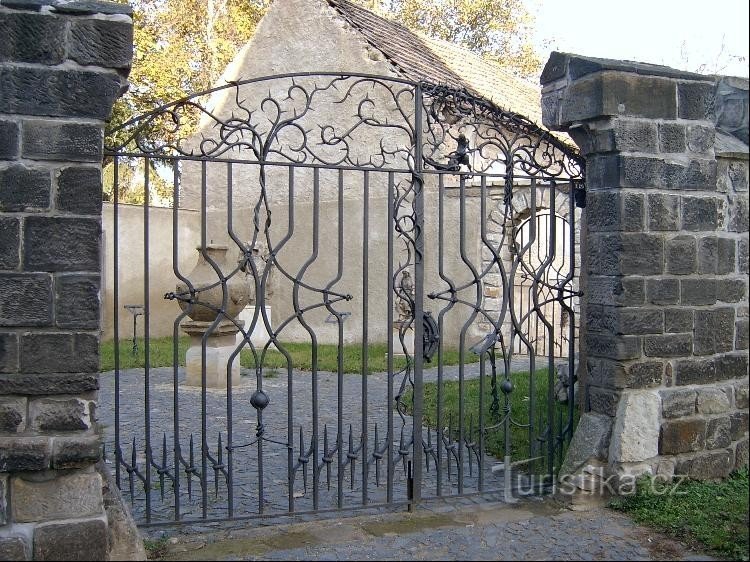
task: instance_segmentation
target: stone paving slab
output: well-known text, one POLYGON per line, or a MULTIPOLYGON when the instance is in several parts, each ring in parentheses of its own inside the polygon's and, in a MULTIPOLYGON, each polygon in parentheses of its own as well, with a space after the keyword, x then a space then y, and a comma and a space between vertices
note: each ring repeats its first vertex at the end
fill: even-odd
POLYGON ((480 501, 468 507, 451 501, 428 502, 414 513, 397 513, 264 527, 251 524, 197 535, 186 528, 165 533, 158 542, 163 546, 162 558, 168 560, 670 560, 714 560, 658 533, 635 524, 626 516, 604 508, 583 512, 565 510, 551 499, 527 499, 513 505, 480 501))

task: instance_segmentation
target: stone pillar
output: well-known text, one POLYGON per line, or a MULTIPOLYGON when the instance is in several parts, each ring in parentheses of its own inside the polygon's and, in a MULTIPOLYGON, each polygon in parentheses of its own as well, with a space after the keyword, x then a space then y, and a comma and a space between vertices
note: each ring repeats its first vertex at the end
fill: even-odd
POLYGON ((57 0, 0 0, 0 238, 0 560, 102 560, 108 557, 108 524, 103 502, 103 479, 94 467, 102 452, 96 425, 99 351, 101 170, 103 129, 114 102, 124 88, 132 54, 132 24, 129 6, 107 2, 64 2, 57 0))
MULTIPOLYGON (((570 134, 586 158, 587 204, 582 232, 582 356, 587 356, 582 374, 585 409, 563 471, 582 476, 590 488, 604 475, 683 474, 698 478, 722 477, 748 461, 748 278, 748 250, 747 141, 714 121, 723 99, 715 77, 687 73, 660 66, 553 53, 542 74, 544 125, 570 134), (734 161, 725 163, 717 179, 717 151, 727 143, 734 144, 734 161)), ((723 97, 733 103, 720 113, 747 135, 747 82, 723 97)))

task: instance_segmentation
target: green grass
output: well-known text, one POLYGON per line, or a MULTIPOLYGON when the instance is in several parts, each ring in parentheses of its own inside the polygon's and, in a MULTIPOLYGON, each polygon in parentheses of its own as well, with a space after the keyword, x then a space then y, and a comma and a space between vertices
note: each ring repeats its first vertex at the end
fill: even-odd
MULTIPOLYGON (((173 365, 173 338, 151 338, 149 363, 151 367, 168 367, 173 365)), ((119 347, 120 369, 145 367, 144 339, 138 339, 138 355, 132 355, 132 340, 121 340, 119 347)), ((312 371, 312 346, 308 343, 284 343, 284 347, 291 356, 293 368, 301 370, 312 371)), ((362 366, 362 344, 343 345, 343 373, 360 373, 362 366)), ((368 369, 369 373, 387 371, 387 343, 368 345, 368 369)), ((338 345, 318 345, 317 365, 319 370, 328 371, 337 371, 338 345)), ((114 341, 102 342, 100 349, 100 371, 109 371, 115 369, 115 356, 114 341)), ((269 350, 262 361, 263 369, 286 369, 288 360, 277 350, 269 350)), ((241 352, 241 366, 249 368, 255 368, 255 360, 250 349, 246 348, 241 352)), ((189 338, 181 337, 178 344, 178 360, 180 365, 184 365, 185 354, 189 345, 189 338)), ((458 363, 459 353, 454 350, 446 350, 443 355, 445 365, 454 365, 458 363)), ((405 365, 404 358, 394 357, 394 368, 399 369, 405 365)))
POLYGON ((689 481, 671 484, 660 484, 651 480, 640 480, 636 493, 613 501, 610 505, 615 509, 628 513, 636 522, 653 527, 680 540, 702 546, 730 559, 745 560, 750 559, 748 526, 749 516, 748 468, 743 468, 722 482, 707 482, 689 481))
MULTIPOLYGON (((510 430, 510 455, 514 462, 529 459, 545 453, 544 445, 535 440, 535 450, 531 452, 529 428, 520 426, 529 425, 530 399, 530 378, 527 372, 511 373, 513 389, 508 398, 514 423, 510 430)), ((477 430, 479 413, 480 379, 470 379, 465 381, 463 386, 464 406, 464 431, 468 433, 470 424, 474 426, 473 439, 479 439, 477 430)), ((534 415, 535 437, 539 435, 545 426, 548 414, 547 409, 547 369, 535 371, 534 383, 535 411, 534 415)), ((441 425, 446 428, 451 420, 453 432, 456 438, 459 415, 459 381, 447 381, 442 384, 443 417, 441 425)), ((424 387, 424 421, 429 427, 436 428, 438 424, 437 416, 438 388, 436 383, 426 383, 424 387)), ((497 458, 505 458, 505 430, 501 423, 500 427, 489 429, 485 432, 485 450, 497 458)), ((489 375, 484 382, 484 427, 491 427, 498 423, 498 416, 491 413, 492 394, 489 375)), ((560 422, 565 423, 568 413, 568 406, 554 401, 553 414, 556 435, 560 430, 560 422)), ((497 388, 501 413, 504 406, 504 394, 497 388)), ((540 469, 542 462, 527 466, 527 470, 540 469)), ((404 399, 411 408, 411 394, 404 399)), ((578 419, 577 407, 574 411, 574 425, 578 419)), ((498 386, 503 378, 498 375, 498 386)), ((555 458, 555 463, 559 465, 559 458, 555 458)))

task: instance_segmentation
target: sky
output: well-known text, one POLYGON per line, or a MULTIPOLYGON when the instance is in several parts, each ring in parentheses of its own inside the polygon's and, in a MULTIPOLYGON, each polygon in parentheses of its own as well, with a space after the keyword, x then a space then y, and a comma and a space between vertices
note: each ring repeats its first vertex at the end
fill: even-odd
POLYGON ((527 0, 529 10, 535 15, 535 43, 542 60, 546 61, 552 50, 609 58, 624 59, 665 65, 685 70, 743 76, 748 77, 748 45, 750 41, 748 29, 748 0, 621 0, 527 0))

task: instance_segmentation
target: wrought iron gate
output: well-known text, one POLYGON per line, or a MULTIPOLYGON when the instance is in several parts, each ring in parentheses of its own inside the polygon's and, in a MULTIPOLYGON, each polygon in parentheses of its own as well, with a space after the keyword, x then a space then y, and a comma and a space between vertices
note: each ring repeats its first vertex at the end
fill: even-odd
POLYGON ((109 133, 105 153, 112 196, 105 212, 106 305, 103 357, 113 361, 101 378, 100 417, 105 427, 106 455, 137 518, 144 524, 265 516, 417 503, 423 498, 495 491, 506 496, 550 484, 577 419, 574 396, 577 315, 576 230, 584 200, 582 161, 566 144, 527 120, 463 91, 388 77, 308 72, 236 82, 168 104, 109 133))

